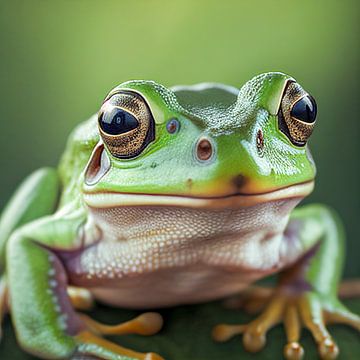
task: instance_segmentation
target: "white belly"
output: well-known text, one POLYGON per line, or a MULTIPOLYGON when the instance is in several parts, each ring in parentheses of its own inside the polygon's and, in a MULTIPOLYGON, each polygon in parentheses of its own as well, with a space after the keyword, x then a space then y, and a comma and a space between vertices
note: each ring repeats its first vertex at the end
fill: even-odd
MULTIPOLYGON (((276 271, 293 261, 301 255, 301 251, 296 242, 290 241, 284 233, 290 212, 299 200, 281 200, 238 209, 195 209, 175 207, 122 207, 92 210, 90 221, 101 229, 100 241, 91 245, 67 263, 71 283, 92 288, 93 294, 101 300, 117 306, 139 308, 168 306, 217 299, 237 292, 250 283, 261 277, 276 271)), ((85 243, 94 241, 85 238, 85 243)))

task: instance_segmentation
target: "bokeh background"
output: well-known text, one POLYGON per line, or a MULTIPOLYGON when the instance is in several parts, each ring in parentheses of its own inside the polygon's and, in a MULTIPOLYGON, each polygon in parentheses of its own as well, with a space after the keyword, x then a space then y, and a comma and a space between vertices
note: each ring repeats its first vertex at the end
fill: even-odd
MULTIPOLYGON (((186 84, 207 81, 223 82, 238 87, 256 74, 267 71, 281 71, 291 74, 316 98, 319 110, 317 127, 310 141, 311 148, 318 167, 317 188, 307 201, 327 203, 337 209, 345 223, 348 236, 345 275, 349 277, 360 276, 360 248, 359 225, 360 214, 359 83, 359 14, 359 0, 275 1, 264 0, 242 1, 208 1, 202 0, 162 1, 156 0, 82 1, 0 0, 0 210, 7 201, 21 179, 35 169, 45 165, 56 165, 70 131, 78 123, 97 111, 103 98, 112 87, 128 79, 152 79, 165 85, 186 84)), ((193 358, 188 354, 173 359, 193 358)), ((204 358, 217 359, 213 353, 204 358)), ((203 359, 199 353, 194 359, 203 359)))

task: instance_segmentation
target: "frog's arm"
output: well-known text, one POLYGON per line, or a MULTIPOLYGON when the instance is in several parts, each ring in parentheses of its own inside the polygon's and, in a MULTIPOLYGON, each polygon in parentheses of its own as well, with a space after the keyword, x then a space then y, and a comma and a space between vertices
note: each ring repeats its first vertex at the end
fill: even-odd
MULTIPOLYGON (((320 204, 313 204, 295 210, 288 226, 298 228, 297 237, 305 249, 312 247, 303 258, 287 270, 280 281, 282 286, 293 288, 296 295, 298 295, 297 308, 301 322, 312 334, 318 345, 321 358, 336 358, 338 351, 337 346, 326 328, 326 324, 339 323, 348 325, 360 331, 360 317, 350 312, 339 300, 337 295, 342 273, 345 254, 345 233, 340 219, 332 209, 320 204)), ((288 312, 286 328, 289 343, 287 349, 288 353, 292 351, 299 339, 300 325, 288 312)))
MULTIPOLYGON (((311 286, 312 290, 325 300, 331 302, 335 305, 335 300, 337 297, 338 286, 341 279, 342 272, 345 253, 345 235, 342 223, 338 216, 332 209, 320 204, 313 204, 296 209, 292 215, 289 226, 301 229, 297 233, 298 238, 305 249, 312 247, 310 251, 300 263, 305 282, 311 286)), ((287 272, 284 272, 285 280, 287 272)))
MULTIPOLYGON (((23 348, 39 357, 57 359, 91 355, 112 360, 151 359, 161 359, 153 354, 140 354, 111 343, 93 333, 89 327, 96 328, 96 333, 101 332, 102 327, 85 319, 74 311, 67 293, 67 276, 64 264, 64 257, 59 254, 81 251, 81 239, 78 235, 80 228, 86 219, 86 213, 77 203, 71 210, 71 203, 53 215, 39 219, 22 227, 13 233, 9 240, 6 256, 6 271, 8 279, 9 293, 9 300, 12 318, 16 331, 18 341, 23 348)), ((133 328, 139 332, 145 327, 136 320, 134 325, 127 325, 127 332, 133 328)))
MULTIPOLYGON (((344 257, 344 232, 340 221, 335 213, 330 209, 322 205, 309 205, 295 210, 286 229, 284 241, 292 242, 293 246, 301 246, 305 254, 292 265, 286 268, 280 276, 280 283, 273 296, 264 300, 268 302, 263 312, 257 319, 246 325, 218 325, 213 332, 214 338, 219 341, 224 341, 237 334, 243 333, 244 346, 250 351, 259 351, 265 344, 266 332, 273 326, 280 322, 284 322, 287 338, 287 344, 284 351, 286 359, 302 358, 303 350, 299 343, 302 325, 306 327, 312 334, 318 346, 321 359, 336 358, 338 351, 337 346, 326 328, 326 324, 333 323, 341 323, 349 325, 360 331, 360 317, 352 313, 338 300, 337 291, 341 276, 344 257)), ((251 301, 259 301, 258 295, 254 294, 251 301)))
POLYGON ((33 173, 25 179, 14 194, 5 208, 0 218, 0 272, 5 266, 5 252, 6 244, 12 232, 20 226, 43 216, 51 214, 55 210, 58 200, 60 186, 57 171, 51 168, 42 168, 33 173))
POLYGON ((74 317, 74 313, 67 313, 64 308, 68 307, 68 303, 61 304, 64 297, 66 301, 64 283, 64 270, 59 260, 44 246, 52 242, 51 238, 53 234, 46 235, 46 228, 51 226, 60 228, 65 226, 64 222, 56 224, 47 218, 43 218, 21 228, 11 236, 7 247, 6 273, 7 273, 12 321, 16 330, 17 338, 21 346, 33 354, 40 356, 46 354, 52 358, 56 355, 60 358, 67 358, 75 346, 71 337, 64 335, 66 325, 68 320, 65 316, 74 317))

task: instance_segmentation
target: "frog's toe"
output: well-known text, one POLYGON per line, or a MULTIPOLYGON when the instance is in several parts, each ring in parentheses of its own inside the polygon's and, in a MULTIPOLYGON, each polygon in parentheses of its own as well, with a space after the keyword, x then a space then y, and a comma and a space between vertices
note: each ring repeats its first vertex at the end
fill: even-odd
MULTIPOLYGON (((336 299, 325 301, 316 292, 308 292, 297 298, 294 304, 297 309, 297 328, 300 329, 300 324, 309 330, 318 346, 319 357, 324 360, 329 360, 336 359, 339 354, 339 349, 336 343, 328 331, 326 326, 329 324, 342 324, 350 326, 360 332, 360 317, 357 315, 352 313, 336 299)), ((284 319, 285 325, 286 329, 286 319, 284 319)), ((295 338, 299 338, 297 334, 295 338)))
POLYGON ((131 359, 142 360, 164 360, 160 355, 153 353, 142 353, 131 350, 118 345, 102 338, 88 331, 84 331, 76 336, 76 340, 78 344, 76 352, 72 357, 72 359, 87 358, 89 357, 110 360, 127 360, 131 359))
POLYGON ((303 358, 304 354, 304 350, 302 346, 297 342, 289 342, 284 348, 284 355, 285 359, 290 360, 299 360, 303 358))
POLYGON ((232 325, 222 324, 215 327, 212 334, 215 341, 226 341, 232 337, 239 334, 243 334, 243 344, 247 351, 252 352, 260 351, 266 344, 266 332, 280 321, 284 307, 284 297, 274 297, 274 298, 262 314, 258 318, 246 325, 232 325))
POLYGON ((141 315, 129 321, 113 326, 103 324, 98 322, 83 314, 78 314, 85 326, 86 330, 77 335, 76 338, 79 345, 77 349, 77 356, 81 355, 98 357, 102 359, 115 360, 129 359, 150 360, 162 360, 163 358, 157 354, 153 353, 140 353, 120 346, 102 338, 101 335, 115 335, 136 334, 148 336, 157 333, 161 328, 163 324, 163 320, 160 314, 151 312, 141 314, 141 315))
POLYGON ((319 357, 324 360, 329 360, 336 359, 339 353, 338 347, 336 343, 332 338, 326 327, 327 324, 336 323, 348 325, 360 331, 360 317, 350 312, 335 300, 330 305, 322 301, 320 296, 313 292, 308 292, 299 296, 292 296, 282 291, 278 291, 273 297, 270 302, 260 316, 248 324, 244 325, 234 325, 222 324, 215 327, 212 334, 215 341, 226 341, 235 335, 242 334, 244 346, 248 351, 253 352, 261 350, 264 346, 266 342, 266 335, 267 331, 278 323, 283 321, 287 339, 287 343, 284 348, 284 355, 287 360, 299 360, 303 358, 304 354, 304 350, 300 344, 301 327, 305 327, 310 331, 318 346, 319 357), (327 309, 336 309, 331 311, 327 309))
POLYGON ((321 302, 318 298, 316 294, 307 294, 309 295, 304 295, 299 299, 297 303, 302 321, 304 325, 311 333, 314 339, 318 345, 318 349, 320 357, 325 360, 336 359, 339 353, 339 350, 337 345, 326 328, 325 313, 323 306, 321 302))
POLYGON ((258 325, 254 322, 247 325, 234 325, 222 324, 218 325, 213 329, 212 336, 214 340, 220 342, 224 342, 228 340, 236 335, 243 334, 243 340, 244 346, 248 352, 256 352, 261 350, 265 346, 266 342, 266 333, 265 329, 258 325))
POLYGON ((304 355, 304 351, 303 347, 299 343, 301 328, 300 318, 296 306, 290 302, 286 308, 284 312, 284 316, 283 320, 288 344, 284 348, 284 357, 289 360, 298 360, 302 359, 304 355))
POLYGON ((215 341, 220 342, 224 342, 230 339, 236 335, 243 334, 246 328, 246 325, 234 325, 224 324, 220 324, 216 326, 215 326, 212 331, 212 337, 215 341))
POLYGON ((163 325, 163 320, 161 315, 157 313, 153 312, 148 312, 142 314, 135 318, 129 321, 116 325, 112 326, 103 324, 94 320, 88 316, 83 314, 79 314, 82 320, 89 330, 95 334, 102 335, 116 335, 135 334, 142 335, 146 336, 153 335, 160 331, 163 325))

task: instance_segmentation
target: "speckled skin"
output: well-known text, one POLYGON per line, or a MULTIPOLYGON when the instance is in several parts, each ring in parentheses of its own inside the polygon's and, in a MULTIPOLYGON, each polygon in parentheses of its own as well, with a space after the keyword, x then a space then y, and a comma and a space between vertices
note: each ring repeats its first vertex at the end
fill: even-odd
POLYGON ((171 207, 143 207, 139 208, 123 207, 97 210, 91 209, 91 221, 99 226, 102 234, 100 243, 89 247, 67 263, 67 267, 71 281, 74 285, 94 288, 93 293, 101 301, 118 306, 134 308, 152 308, 217 299, 237 292, 258 278, 282 268, 302 255, 302 250, 294 244, 284 240, 284 230, 287 224, 290 211, 299 200, 287 200, 260 204, 249 208, 231 209, 194 209, 171 207))
MULTIPOLYGON (((43 169, 30 176, 22 185, 5 210, 0 223, 0 249, 3 278, 8 283, 11 312, 20 346, 42 358, 68 358, 83 351, 85 345, 78 336, 87 327, 73 310, 66 292, 67 284, 89 288, 96 299, 118 306, 134 308, 147 308, 214 300, 237 292, 261 277, 293 266, 298 268, 303 257, 311 251, 311 260, 300 272, 308 294, 320 301, 322 308, 344 309, 335 296, 343 262, 343 237, 340 223, 330 209, 317 205, 293 210, 299 201, 311 192, 315 175, 315 166, 307 146, 297 146, 279 126, 278 113, 287 85, 295 80, 281 73, 268 73, 257 76, 239 89, 220 84, 201 84, 187 87, 179 86, 169 89, 150 81, 131 81, 120 85, 108 94, 101 111, 105 111, 112 97, 122 92, 135 94, 144 101, 151 117, 145 123, 154 125, 154 138, 143 146, 135 157, 121 158, 126 152, 126 139, 135 138, 130 135, 121 139, 99 132, 96 115, 81 125, 71 135, 58 169, 43 169), (212 153, 207 161, 197 159, 198 143, 205 138, 211 144, 212 153), (180 127, 174 134, 167 131, 167 122, 176 118, 180 127), (121 152, 115 145, 121 143, 121 152)), ((122 359, 118 355, 98 344, 91 344, 95 354, 103 353, 106 359, 122 359)), ((304 130, 301 141, 312 133, 304 130)), ((139 145, 131 143, 129 154, 139 145)))

